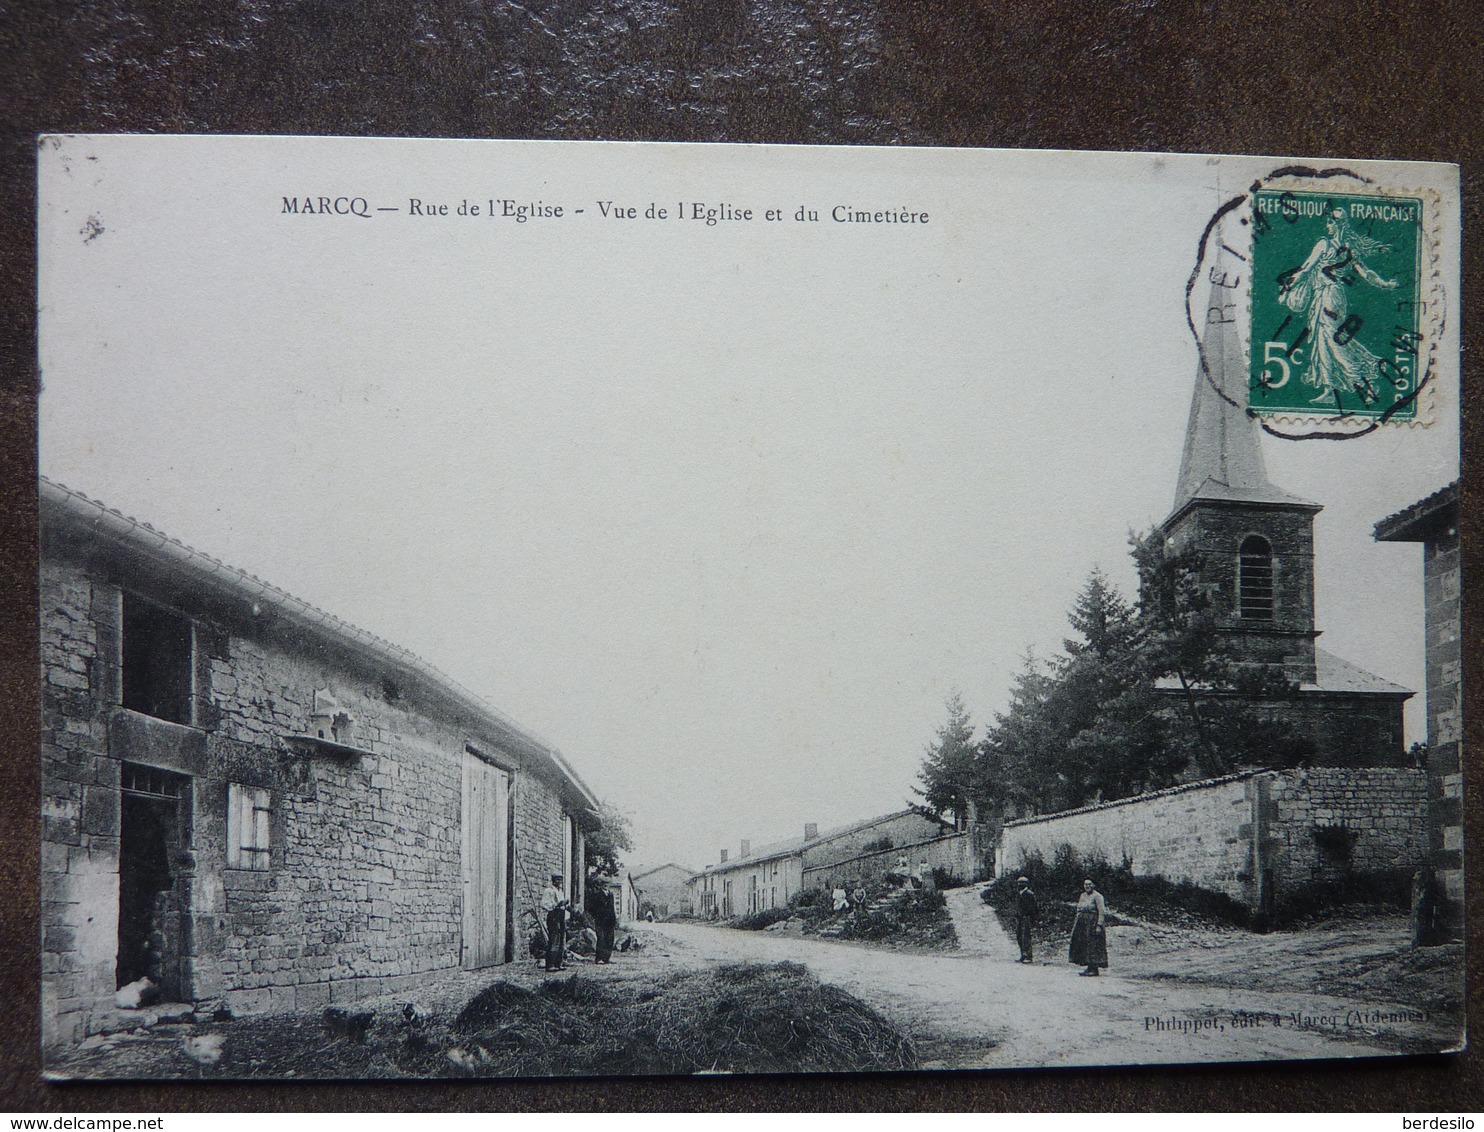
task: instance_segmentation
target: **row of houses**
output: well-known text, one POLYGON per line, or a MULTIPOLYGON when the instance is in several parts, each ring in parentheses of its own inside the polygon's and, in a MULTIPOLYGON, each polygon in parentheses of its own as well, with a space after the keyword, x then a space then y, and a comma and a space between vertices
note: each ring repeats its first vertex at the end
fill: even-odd
POLYGON ((511 962, 522 949, 547 877, 561 872, 574 906, 582 907, 586 835, 598 828, 597 799, 562 753, 414 655, 67 488, 44 480, 40 486, 43 1041, 52 1048, 116 1024, 115 992, 143 977, 153 980, 166 1000, 237 1012, 313 1007, 411 987, 432 973, 511 962))

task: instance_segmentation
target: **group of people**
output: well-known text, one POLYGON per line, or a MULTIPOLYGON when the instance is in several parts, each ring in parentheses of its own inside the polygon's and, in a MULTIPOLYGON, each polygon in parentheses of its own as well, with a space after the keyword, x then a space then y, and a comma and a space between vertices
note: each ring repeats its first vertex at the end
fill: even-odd
MULTIPOLYGON (((1079 897, 1069 947, 1069 962, 1083 966, 1079 976, 1097 977, 1102 969, 1109 966, 1106 937, 1106 905, 1103 897, 1089 877, 1083 881, 1083 889, 1079 897)), ((1016 912, 1016 936, 1020 954, 1018 962, 1030 964, 1033 960, 1033 926, 1039 915, 1039 903, 1027 877, 1021 876, 1017 879, 1016 912)))
MULTIPOLYGON (((565 891, 563 874, 552 874, 548 885, 541 894, 540 907, 546 938, 544 953, 545 970, 558 971, 566 969, 568 927, 571 914, 571 902, 565 891)), ((596 936, 595 963, 610 964, 615 942, 617 912, 612 892, 604 881, 595 879, 587 884, 586 911, 592 920, 596 936)))
POLYGON ((863 885, 857 887, 848 894, 842 884, 837 882, 833 888, 831 895, 833 912, 838 913, 850 911, 859 914, 863 913, 866 907, 867 893, 863 885))

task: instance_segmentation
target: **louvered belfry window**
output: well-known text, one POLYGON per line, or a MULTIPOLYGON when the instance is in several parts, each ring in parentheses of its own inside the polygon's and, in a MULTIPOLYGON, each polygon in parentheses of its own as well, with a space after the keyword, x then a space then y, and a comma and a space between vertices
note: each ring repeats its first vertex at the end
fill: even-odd
POLYGON ((1239 552, 1238 601, 1240 619, 1271 621, 1274 616, 1275 602, 1272 551, 1268 540, 1253 534, 1244 540, 1239 552))

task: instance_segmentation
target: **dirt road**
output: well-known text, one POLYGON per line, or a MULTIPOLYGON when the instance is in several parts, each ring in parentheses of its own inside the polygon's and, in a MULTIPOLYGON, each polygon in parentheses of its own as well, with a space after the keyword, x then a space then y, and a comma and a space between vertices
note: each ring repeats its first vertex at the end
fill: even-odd
POLYGON ((1059 955, 1018 965, 1015 950, 987 913, 983 916, 969 906, 972 928, 958 927, 968 949, 957 953, 896 952, 781 933, 750 932, 685 923, 651 925, 677 943, 677 954, 699 962, 794 960, 805 965, 821 980, 839 985, 876 1007, 915 1037, 930 1068, 1023 1067, 1350 1057, 1438 1049, 1447 1043, 1448 1024, 1412 1007, 1293 991, 1255 991, 1120 974, 1116 929, 1109 933, 1115 969, 1096 979, 1082 978, 1059 955))

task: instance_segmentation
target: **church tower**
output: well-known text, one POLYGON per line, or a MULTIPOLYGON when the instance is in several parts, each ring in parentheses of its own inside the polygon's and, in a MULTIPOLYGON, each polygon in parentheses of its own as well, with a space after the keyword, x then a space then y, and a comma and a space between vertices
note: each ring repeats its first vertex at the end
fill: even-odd
POLYGON ((1256 423, 1246 412, 1248 373, 1239 333, 1239 283, 1247 265, 1219 243, 1219 258, 1209 274, 1211 290, 1173 511, 1160 527, 1168 548, 1176 552, 1196 551, 1202 561, 1201 580, 1212 599, 1217 622, 1236 656, 1245 663, 1282 667, 1290 681, 1303 685, 1316 684, 1313 521, 1321 506, 1278 489, 1268 480, 1256 423))
POLYGON ((1413 693, 1317 647, 1314 586, 1314 517, 1323 507, 1277 488, 1268 480, 1256 421, 1245 412, 1248 372, 1238 324, 1243 308, 1238 287, 1247 264, 1218 241, 1219 258, 1209 275, 1211 289, 1184 448, 1172 512, 1159 528, 1171 553, 1193 552, 1200 563, 1200 579, 1212 601, 1218 627, 1238 661, 1282 671, 1297 693, 1262 705, 1269 717, 1283 721, 1295 734, 1309 739, 1315 766, 1406 766, 1403 737, 1403 704, 1413 693))

